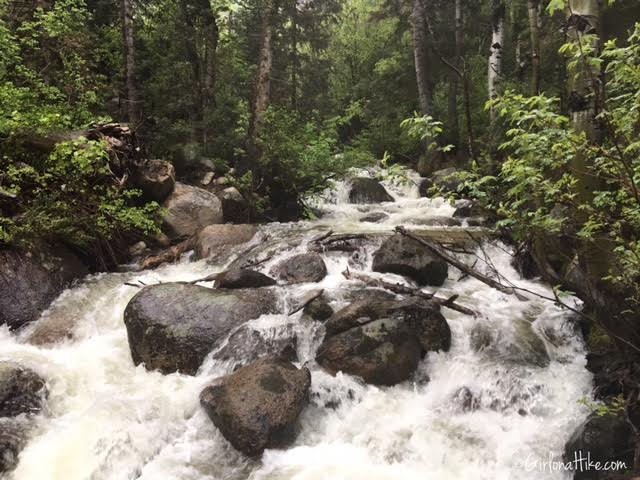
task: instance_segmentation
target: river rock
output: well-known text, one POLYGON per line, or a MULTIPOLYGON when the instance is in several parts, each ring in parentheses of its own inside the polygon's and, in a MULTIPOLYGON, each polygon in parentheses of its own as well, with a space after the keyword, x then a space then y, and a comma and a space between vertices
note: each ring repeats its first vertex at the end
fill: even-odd
POLYGON ((214 194, 200 188, 183 184, 178 182, 175 186, 173 193, 167 198, 163 205, 166 211, 163 216, 163 220, 169 234, 175 238, 192 236, 201 229, 209 225, 222 223, 224 219, 221 202, 214 194))
POLYGON ((11 362, 0 362, 0 417, 14 417, 23 414, 35 414, 40 412, 48 394, 45 381, 41 377, 31 370, 11 362))
POLYGON ((367 383, 379 385, 394 385, 408 379, 415 370, 423 354, 428 351, 450 349, 451 333, 448 325, 440 313, 423 302, 405 301, 362 301, 356 302, 337 312, 325 323, 326 333, 324 340, 317 353, 316 360, 328 371, 333 374, 339 371, 360 377, 367 383))
POLYGON ((288 284, 312 283, 322 281, 328 274, 326 264, 319 253, 305 253, 285 259, 272 268, 270 274, 288 284))
POLYGON ((6 249, 0 250, 0 325, 6 324, 12 329, 17 329, 38 319, 42 313, 61 292, 75 280, 88 274, 88 270, 78 257, 64 247, 41 245, 30 250, 6 249))
POLYGON ((329 298, 324 293, 318 297, 305 306, 303 313, 312 319, 318 321, 323 322, 329 319, 334 313, 334 311, 330 304, 329 298))
POLYGON ((260 456, 265 449, 283 447, 295 439, 297 420, 308 400, 308 392, 311 382, 311 375, 307 368, 298 369, 291 362, 275 357, 268 357, 257 361, 233 373, 218 380, 212 385, 204 389, 200 396, 200 402, 207 414, 223 435, 236 449, 250 456, 260 456))
POLYGON ((26 445, 30 428, 28 424, 23 419, 9 418, 0 418, 0 475, 12 471, 17 467, 19 459, 19 454, 26 445))
POLYGON ((234 223, 247 223, 250 219, 249 205, 241 193, 234 187, 229 187, 219 192, 218 196, 222 202, 225 222, 234 223))
POLYGON ((220 290, 185 284, 163 284, 144 288, 130 301, 125 310, 124 317, 133 361, 137 365, 144 363, 147 370, 158 370, 165 374, 180 372, 191 375, 196 373, 206 355, 228 336, 232 330, 248 320, 255 319, 264 314, 276 313, 277 298, 274 292, 269 289, 237 290, 220 290))
POLYGON ((237 270, 231 270, 223 272, 217 277, 215 284, 216 288, 227 289, 234 289, 257 288, 273 286, 277 284, 277 281, 259 272, 246 269, 239 269, 237 270))
POLYGON ((501 336, 496 342, 496 348, 498 348, 498 356, 504 361, 518 364, 545 367, 549 365, 550 359, 544 341, 537 334, 529 321, 522 319, 517 319, 513 321, 513 332, 501 336))
POLYGON ((360 219, 360 222, 365 223, 377 223, 382 222, 388 219, 389 215, 383 212, 374 212, 365 216, 360 219))
POLYGON ((210 225, 199 232, 197 236, 195 249, 197 257, 201 259, 208 258, 213 260, 218 259, 223 259, 231 254, 234 247, 248 242, 254 237, 259 229, 254 225, 235 225, 226 224, 222 225, 210 225))
MULTIPOLYGON (((624 462, 629 470, 633 468, 634 454, 637 442, 632 427, 623 416, 613 414, 602 416, 592 414, 573 434, 565 446, 564 455, 564 462, 573 462, 577 455, 579 459, 581 453, 583 458, 589 455, 591 461, 601 463, 619 461, 624 462)), ((578 480, 601 480, 608 479, 611 472, 591 470, 575 471, 573 479, 578 480)))
POLYGON ((171 194, 175 186, 176 171, 173 165, 165 160, 147 160, 144 164, 136 173, 133 180, 136 187, 142 190, 145 199, 151 201, 162 202, 171 194))
POLYGON ((429 192, 430 190, 433 186, 433 181, 429 178, 421 178, 418 184, 418 188, 420 196, 423 197, 430 197, 429 192))
POLYGON ((363 177, 359 177, 351 180, 351 188, 349 194, 349 202, 355 204, 369 204, 387 202, 393 202, 394 200, 381 183, 374 179, 363 177))
POLYGON ((446 281, 448 274, 448 264, 430 254, 427 249, 421 246, 414 241, 401 235, 395 235, 385 241, 375 253, 373 260, 373 271, 383 273, 392 273, 405 276, 413 280, 421 286, 441 286, 446 281))
POLYGON ((214 359, 225 361, 236 361, 236 366, 243 366, 267 355, 278 355, 290 361, 297 361, 297 337, 293 325, 289 324, 282 328, 256 329, 248 325, 244 325, 230 335, 225 345, 213 354, 214 359))

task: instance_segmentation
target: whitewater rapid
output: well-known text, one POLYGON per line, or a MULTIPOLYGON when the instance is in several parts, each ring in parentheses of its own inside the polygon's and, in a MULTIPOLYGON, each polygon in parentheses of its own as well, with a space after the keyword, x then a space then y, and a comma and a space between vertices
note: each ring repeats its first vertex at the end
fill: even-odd
MULTIPOLYGON (((185 260, 147 272, 96 274, 63 293, 41 319, 62 318, 73 324, 73 337, 45 347, 27 344, 28 330, 17 335, 0 328, 0 360, 12 360, 36 371, 48 381, 49 399, 15 471, 5 477, 9 480, 330 480, 382 479, 425 480, 569 480, 569 473, 530 470, 531 460, 560 459, 565 441, 589 413, 579 400, 591 397, 591 375, 587 372, 584 346, 570 314, 552 303, 532 297, 527 303, 494 290, 451 269, 447 283, 439 290, 441 296, 460 294, 459 302, 481 313, 478 318, 443 309, 452 331, 452 349, 446 353, 430 353, 422 362, 412 381, 390 388, 369 386, 348 375, 329 376, 313 361, 323 335, 322 325, 297 316, 271 315, 249 322, 253 328, 274 336, 290 328, 297 332, 299 358, 312 372, 310 403, 302 414, 300 434, 294 444, 283 450, 267 450, 260 460, 247 459, 228 444, 199 407, 198 394, 212 379, 230 372, 234 364, 207 359, 196 377, 174 374, 165 376, 132 365, 123 318, 124 308, 138 290, 124 283, 139 282, 146 284, 195 280, 224 269, 225 265, 185 260), (479 324, 494 335, 509 337, 515 320, 531 320, 534 330, 544 341, 551 360, 547 367, 516 364, 471 348, 471 333, 479 324), (468 412, 453 397, 465 386, 474 396, 477 409, 468 412)), ((415 185, 386 184, 397 202, 374 206, 348 205, 344 183, 314 205, 325 213, 319 220, 292 224, 274 224, 263 227, 263 233, 274 239, 297 233, 308 241, 329 229, 338 232, 391 232, 397 224, 418 228, 426 218, 451 216, 454 209, 446 200, 420 198, 415 185), (385 212, 389 217, 380 223, 362 224, 359 219, 371 212, 385 212)), ((344 253, 324 253, 329 275, 319 284, 292 287, 281 300, 284 305, 307 290, 322 288, 339 300, 349 288, 362 288, 361 284, 344 278, 342 271, 355 266, 344 253)), ((532 291, 549 295, 551 290, 539 282, 522 280, 512 266, 505 246, 494 242, 483 247, 499 271, 509 280, 532 291)), ((276 261, 306 248, 304 240, 301 245, 282 249, 277 256, 259 267, 266 273, 276 261)), ((359 267, 369 275, 374 244, 367 246, 359 267)), ((399 276, 372 274, 394 282, 406 281, 399 276)))

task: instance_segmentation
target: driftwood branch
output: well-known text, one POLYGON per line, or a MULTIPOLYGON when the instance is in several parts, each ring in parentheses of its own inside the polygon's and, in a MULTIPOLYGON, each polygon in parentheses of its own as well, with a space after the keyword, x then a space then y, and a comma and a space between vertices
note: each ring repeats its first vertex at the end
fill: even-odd
POLYGON ((469 267, 459 260, 449 254, 442 249, 409 232, 403 227, 398 226, 395 231, 400 234, 415 241, 426 248, 432 254, 455 267, 472 277, 501 292, 509 295, 513 295, 521 301, 527 301, 526 297, 519 293, 517 288, 512 286, 506 286, 490 277, 481 273, 474 269, 469 267))
POLYGON ((358 280, 370 286, 386 289, 396 294, 413 296, 421 298, 428 301, 437 306, 447 308, 471 316, 479 316, 476 312, 455 302, 459 296, 455 295, 447 299, 435 296, 435 294, 425 292, 420 289, 413 288, 397 283, 395 284, 371 277, 367 275, 346 270, 342 273, 345 278, 358 280))

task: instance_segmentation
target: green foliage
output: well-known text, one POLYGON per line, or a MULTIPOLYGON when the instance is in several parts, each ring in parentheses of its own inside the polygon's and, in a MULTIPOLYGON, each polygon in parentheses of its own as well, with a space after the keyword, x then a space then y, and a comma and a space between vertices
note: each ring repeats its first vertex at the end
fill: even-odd
POLYGON ((609 273, 604 279, 626 295, 631 309, 640 305, 640 69, 640 26, 637 26, 627 45, 620 47, 613 41, 606 44, 597 64, 607 62, 607 99, 597 121, 605 134, 599 143, 591 141, 584 132, 575 130, 569 118, 558 112, 558 100, 542 96, 528 97, 509 91, 499 98, 488 102, 488 108, 494 108, 505 122, 506 138, 499 149, 507 155, 497 176, 476 174, 468 184, 474 195, 487 206, 497 211, 502 218, 498 225, 509 230, 519 241, 543 235, 562 236, 586 246, 605 246, 609 273))
POLYGON ((112 240, 118 235, 134 232, 149 234, 158 232, 159 207, 155 202, 136 207, 135 203, 141 192, 121 189, 109 168, 109 158, 103 142, 80 140, 73 142, 60 143, 50 155, 30 165, 11 161, 9 157, 3 157, 0 164, 2 173, 1 184, 4 191, 19 200, 13 204, 14 209, 12 217, 0 217, 0 242, 5 243, 28 243, 35 239, 61 240, 85 250, 90 250, 97 242, 112 240))
POLYGON ((629 402, 625 400, 624 395, 621 394, 613 398, 607 403, 599 403, 593 402, 586 398, 581 399, 579 403, 585 406, 593 413, 599 417, 612 416, 617 416, 624 413, 628 406, 629 402))
MULTIPOLYGON (((107 242, 127 233, 151 233, 157 231, 159 206, 155 204, 140 204, 140 192, 122 188, 110 170, 106 145, 101 142, 83 140, 58 144, 49 155, 27 147, 27 141, 44 137, 52 133, 83 127, 90 123, 102 120, 106 77, 97 71, 97 62, 112 63, 108 48, 95 46, 95 32, 90 30, 92 15, 83 0, 58 0, 48 9, 38 8, 29 12, 17 22, 11 17, 12 1, 0 0, 0 137, 3 141, 0 145, 0 244, 23 244, 42 239, 62 241, 90 252, 99 242, 107 242)), ((102 29, 100 33, 106 35, 112 30, 102 29)))
POLYGON ((344 176, 351 168, 369 163, 371 157, 352 150, 339 154, 337 150, 336 134, 333 127, 336 123, 330 123, 325 127, 319 126, 319 122, 306 122, 295 113, 284 109, 270 108, 265 116, 263 132, 259 140, 259 147, 262 152, 259 171, 264 175, 257 183, 265 186, 263 193, 273 203, 278 203, 278 197, 301 199, 309 195, 317 194, 326 189, 330 180, 344 176))

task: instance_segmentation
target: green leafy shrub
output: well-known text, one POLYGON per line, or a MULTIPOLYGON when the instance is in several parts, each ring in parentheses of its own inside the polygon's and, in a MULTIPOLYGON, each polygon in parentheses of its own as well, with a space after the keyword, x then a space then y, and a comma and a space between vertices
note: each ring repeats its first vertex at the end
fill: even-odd
POLYGON ((159 206, 155 203, 137 206, 140 195, 139 191, 123 189, 110 171, 108 153, 103 142, 79 140, 58 144, 50 155, 30 165, 13 161, 6 156, 1 159, 0 187, 10 202, 1 206, 12 214, 0 217, 0 242, 5 243, 28 243, 35 239, 61 240, 88 252, 97 242, 114 240, 117 236, 135 232, 150 234, 158 231, 159 206))

